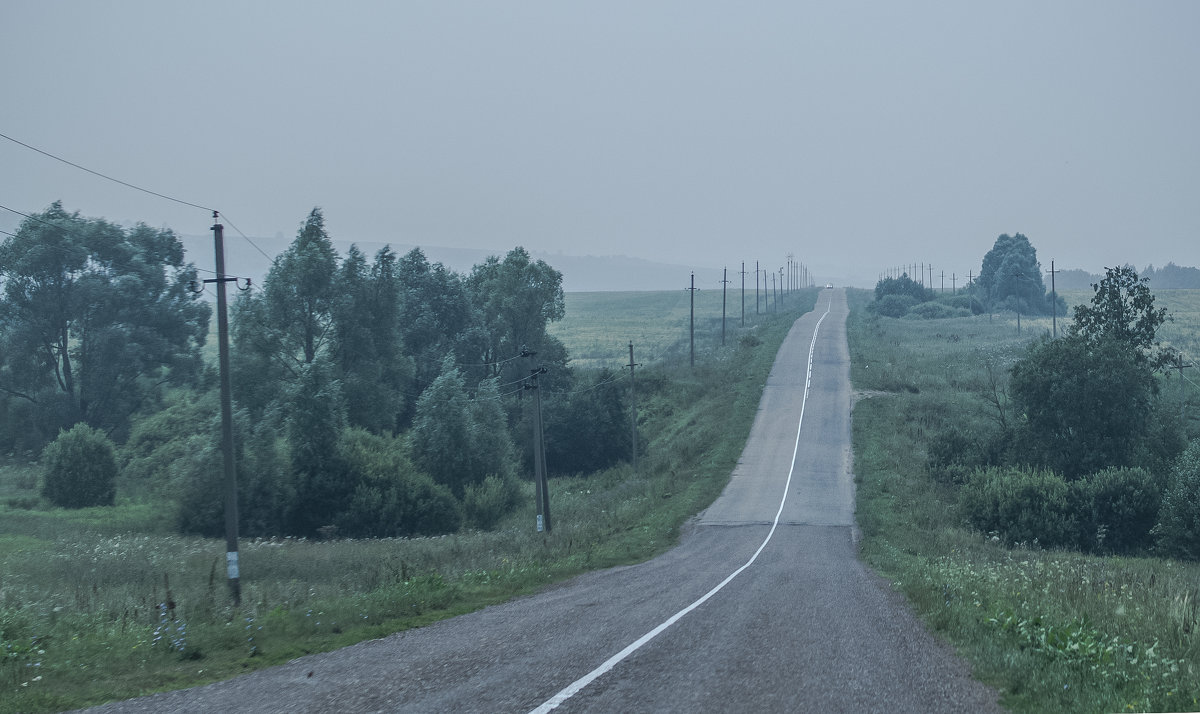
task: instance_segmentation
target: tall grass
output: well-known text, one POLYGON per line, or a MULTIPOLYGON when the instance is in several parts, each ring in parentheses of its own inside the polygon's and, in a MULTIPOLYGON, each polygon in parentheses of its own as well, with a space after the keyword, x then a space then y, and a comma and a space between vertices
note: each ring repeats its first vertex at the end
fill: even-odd
POLYGON ((1017 711, 1179 711, 1200 709, 1200 619, 1196 605, 1200 586, 1200 564, 1152 558, 1101 557, 1033 548, 1007 548, 989 534, 972 532, 959 511, 956 486, 935 481, 928 473, 925 449, 929 436, 950 420, 966 433, 985 429, 998 414, 986 397, 990 389, 987 365, 1002 375, 1037 330, 1015 331, 1015 319, 985 316, 924 322, 873 317, 864 311, 869 293, 851 293, 850 342, 854 388, 883 393, 856 403, 853 422, 858 519, 863 532, 862 557, 906 595, 915 608, 972 663, 976 676, 1001 690, 1004 704, 1017 711))
MULTIPOLYGON (((638 561, 653 556, 676 542, 681 523, 713 501, 728 480, 752 422, 761 389, 779 346, 795 318, 815 305, 817 290, 795 297, 784 314, 760 316, 744 329, 729 329, 726 348, 720 346, 719 320, 698 321, 696 369, 687 368, 686 330, 673 323, 661 333, 676 335, 653 359, 639 354, 639 415, 646 449, 637 473, 627 464, 596 474, 550 481, 554 532, 536 533, 532 485, 525 483, 521 506, 490 532, 464 532, 437 538, 313 541, 298 539, 255 540, 241 543, 242 606, 232 607, 225 591, 223 541, 171 535, 163 507, 119 494, 117 507, 74 510, 43 510, 18 501, 36 493, 30 468, 16 464, 0 466, 0 493, 16 500, 0 503, 0 711, 54 711, 210 681, 434 621, 526 593, 585 570, 638 561)), ((569 347, 613 311, 596 297, 589 312, 570 308, 561 334, 569 347)), ((628 339, 611 325, 608 330, 627 346, 628 339)), ((636 295, 619 297, 637 306, 636 295)))

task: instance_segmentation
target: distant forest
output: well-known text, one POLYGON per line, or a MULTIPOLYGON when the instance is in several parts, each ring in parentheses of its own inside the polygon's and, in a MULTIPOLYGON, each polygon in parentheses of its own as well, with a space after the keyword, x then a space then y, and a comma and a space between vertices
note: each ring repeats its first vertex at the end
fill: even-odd
MULTIPOLYGON (((1177 266, 1173 262, 1169 262, 1159 269, 1151 265, 1140 271, 1139 275, 1144 278, 1148 278, 1151 289, 1200 289, 1200 268, 1177 266)), ((1103 276, 1098 274, 1092 274, 1084 270, 1060 270, 1056 275, 1056 288, 1062 290, 1084 290, 1100 282, 1103 276)))

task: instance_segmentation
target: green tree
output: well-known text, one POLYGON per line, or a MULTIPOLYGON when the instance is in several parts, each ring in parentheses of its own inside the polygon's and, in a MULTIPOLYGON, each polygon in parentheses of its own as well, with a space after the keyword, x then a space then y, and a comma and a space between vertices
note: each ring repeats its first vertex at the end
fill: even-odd
POLYGON ((258 412, 282 397, 288 386, 296 381, 306 365, 312 364, 329 346, 334 334, 334 306, 337 299, 336 279, 338 270, 338 256, 326 231, 323 215, 319 208, 313 208, 288 250, 275 259, 265 279, 261 293, 245 295, 239 298, 232 313, 233 336, 237 349, 233 350, 232 375, 239 401, 249 404, 258 412))
MULTIPOLYGON (((546 393, 543 400, 547 469, 554 475, 589 473, 609 467, 631 456, 631 438, 628 409, 625 400, 628 385, 610 370, 604 369, 593 373, 585 384, 563 394, 546 393)), ((532 472, 532 440, 527 440, 526 463, 532 472)))
POLYGON ((340 370, 349 423, 379 433, 394 433, 398 428, 404 405, 404 392, 412 375, 412 360, 403 354, 400 327, 401 296, 395 254, 386 246, 376 254, 373 264, 369 265, 357 246, 352 245, 338 275, 333 311, 335 335, 332 352, 340 370))
POLYGON ((77 424, 69 431, 64 431, 44 449, 42 456, 45 472, 42 495, 55 505, 67 508, 79 508, 93 506, 108 506, 114 503, 117 468, 114 445, 104 434, 84 424, 77 424))
POLYGON ((539 353, 538 361, 544 364, 565 364, 565 350, 557 339, 547 333, 547 324, 561 319, 566 314, 561 274, 542 260, 532 260, 525 248, 517 247, 508 253, 502 261, 493 256, 474 268, 467 282, 472 301, 480 315, 485 339, 479 358, 483 363, 492 365, 491 371, 484 376, 499 376, 501 363, 527 349, 539 353))
POLYGON ((338 447, 341 434, 346 426, 345 410, 340 382, 334 376, 332 366, 324 359, 318 359, 302 369, 288 396, 286 410, 286 430, 294 477, 294 499, 289 510, 288 527, 291 533, 302 535, 314 535, 320 527, 334 524, 345 505, 353 487, 338 447))
POLYGON ((1200 560, 1200 441, 1193 441, 1178 459, 1171 472, 1167 487, 1163 495, 1159 515, 1159 521, 1152 532, 1157 541, 1157 547, 1167 556, 1200 560))
POLYGON ((483 380, 473 398, 468 394, 463 374, 448 355, 444 360, 442 373, 418 398, 411 436, 413 461, 419 469, 433 477, 436 482, 450 487, 457 497, 462 498, 468 485, 482 483, 488 475, 506 477, 512 474, 514 450, 494 380, 483 380))
POLYGON ((1173 362, 1174 353, 1162 347, 1156 336, 1158 328, 1170 319, 1166 308, 1154 308, 1154 296, 1148 286, 1148 279, 1140 278, 1129 265, 1116 268, 1106 268, 1106 276, 1097 284, 1092 285, 1094 294, 1089 305, 1077 305, 1074 310, 1074 322, 1070 329, 1070 334, 1077 334, 1092 342, 1110 339, 1129 345, 1139 359, 1148 360, 1156 369, 1173 362))
POLYGON ((1012 236, 1004 234, 998 237, 992 249, 985 255, 976 286, 986 303, 996 309, 1011 309, 1027 313, 1045 313, 1051 310, 1035 249, 1026 236, 1019 233, 1012 236))
POLYGON ((89 219, 65 211, 57 201, 49 209, 24 221, 16 233, 0 245, 0 395, 34 404, 35 428, 41 428, 45 438, 79 421, 110 432, 125 430, 130 415, 167 383, 183 383, 197 376, 201 364, 200 349, 207 331, 210 309, 187 287, 197 277, 191 264, 185 263, 182 244, 171 231, 154 229, 140 224, 128 230, 100 219, 89 219))
POLYGON ((1033 463, 1047 467, 1069 478, 1077 478, 1110 467, 1134 466, 1147 438, 1153 433, 1157 383, 1148 363, 1138 359, 1128 343, 1107 336, 1092 341, 1074 333, 1058 340, 1044 338, 1032 344, 1023 358, 1012 367, 1009 387, 1016 413, 1022 416, 1020 440, 1026 447, 1019 450, 1033 463))

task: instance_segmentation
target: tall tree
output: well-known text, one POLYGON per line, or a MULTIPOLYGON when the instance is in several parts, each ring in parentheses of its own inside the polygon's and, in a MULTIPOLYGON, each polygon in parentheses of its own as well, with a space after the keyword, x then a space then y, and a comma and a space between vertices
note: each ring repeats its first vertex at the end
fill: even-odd
POLYGON ((237 348, 233 354, 233 379, 239 401, 259 411, 282 396, 288 386, 296 381, 306 365, 312 364, 329 345, 333 336, 333 313, 337 295, 335 281, 338 269, 338 258, 325 228, 324 218, 320 208, 313 208, 288 250, 275 259, 265 279, 261 293, 241 296, 233 310, 233 335, 237 348))
POLYGON ((468 280, 472 301, 480 311, 485 338, 480 359, 493 367, 488 376, 498 375, 500 363, 521 353, 522 349, 538 351, 540 362, 557 361, 566 357, 560 341, 547 333, 547 324, 561 319, 566 314, 561 273, 540 259, 534 261, 523 247, 517 247, 510 251, 502 261, 493 256, 474 268, 468 280))
POLYGON ((347 405, 349 423, 377 433, 396 432, 404 401, 404 390, 412 373, 412 360, 403 354, 400 327, 401 296, 395 254, 387 247, 381 248, 370 266, 357 246, 352 245, 337 276, 336 295, 333 309, 335 332, 333 352, 339 368, 347 405))
POLYGON ((1026 236, 1019 233, 1012 236, 1005 234, 998 237, 992 249, 985 255, 977 283, 985 301, 993 307, 1014 309, 1026 312, 1043 313, 1050 309, 1036 251, 1026 236))
POLYGON ((196 277, 194 266, 184 262, 183 246, 173 233, 139 224, 132 229, 66 212, 57 201, 44 212, 25 220, 15 234, 0 244, 0 279, 4 283, 0 304, 0 394, 31 403, 52 434, 79 421, 109 431, 124 429, 132 412, 163 383, 184 381, 196 375, 201 364, 200 349, 207 331, 210 309, 188 286, 196 277))
POLYGON ((411 438, 414 464, 437 482, 447 486, 461 499, 467 486, 482 483, 489 474, 504 477, 512 474, 514 449, 494 381, 485 379, 472 399, 466 388, 466 381, 461 371, 455 367, 452 357, 448 356, 442 362, 442 373, 418 398, 411 438))
POLYGON ((1141 357, 1148 360, 1157 368, 1170 363, 1174 358, 1174 353, 1162 347, 1156 336, 1158 328, 1169 319, 1167 308, 1154 308, 1154 296, 1148 287, 1149 279, 1140 278, 1129 265, 1116 268, 1106 268, 1106 276, 1097 284, 1092 285, 1094 294, 1090 305, 1077 305, 1074 310, 1074 322, 1070 329, 1073 334, 1078 334, 1090 340, 1113 339, 1128 345, 1141 357))

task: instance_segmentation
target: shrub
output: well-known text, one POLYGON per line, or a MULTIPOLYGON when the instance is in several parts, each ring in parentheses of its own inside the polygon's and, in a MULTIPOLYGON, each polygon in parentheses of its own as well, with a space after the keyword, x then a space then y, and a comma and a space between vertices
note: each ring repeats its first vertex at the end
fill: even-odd
POLYGON ((467 485, 463 502, 466 526, 482 530, 488 530, 492 528, 517 505, 520 497, 520 487, 515 478, 506 478, 488 475, 482 484, 467 485))
POLYGON ((938 303, 957 309, 965 310, 971 314, 978 315, 984 313, 984 306, 978 299, 971 295, 959 294, 958 295, 944 296, 937 299, 938 303))
POLYGON ((976 528, 987 533, 995 533, 1007 543, 1036 543, 1044 547, 1075 546, 1078 542, 1079 528, 1070 487, 1061 476, 1051 471, 993 467, 974 471, 960 492, 960 503, 967 521, 976 528))
POLYGON ((42 451, 45 472, 42 495, 55 505, 68 508, 113 505, 117 470, 114 446, 106 435, 81 422, 68 431, 64 431, 42 451))
POLYGON ((1163 496, 1159 516, 1159 521, 1152 531, 1157 547, 1168 556, 1191 559, 1200 559, 1200 440, 1192 442, 1176 461, 1163 496))
POLYGON ((918 303, 917 299, 908 295, 902 295, 890 294, 883 297, 870 304, 871 309, 878 314, 887 317, 897 318, 906 314, 910 308, 918 303))
POLYGON ((1083 549, 1098 552, 1133 553, 1149 547, 1152 541, 1150 534, 1157 518, 1161 500, 1161 486, 1150 472, 1140 468, 1109 468, 1072 484, 1079 505, 1081 545, 1083 549))
POLYGON ((347 487, 352 489, 346 508, 336 519, 339 534, 353 537, 385 537, 441 534, 457 530, 462 525, 462 512, 459 504, 448 487, 436 483, 427 475, 416 470, 402 440, 397 438, 372 434, 361 428, 350 428, 343 431, 338 444, 339 453, 347 466, 347 487))
POLYGON ((909 318, 920 319, 942 319, 962 317, 971 317, 970 310, 952 307, 936 302, 926 302, 910 307, 904 316, 909 318))

